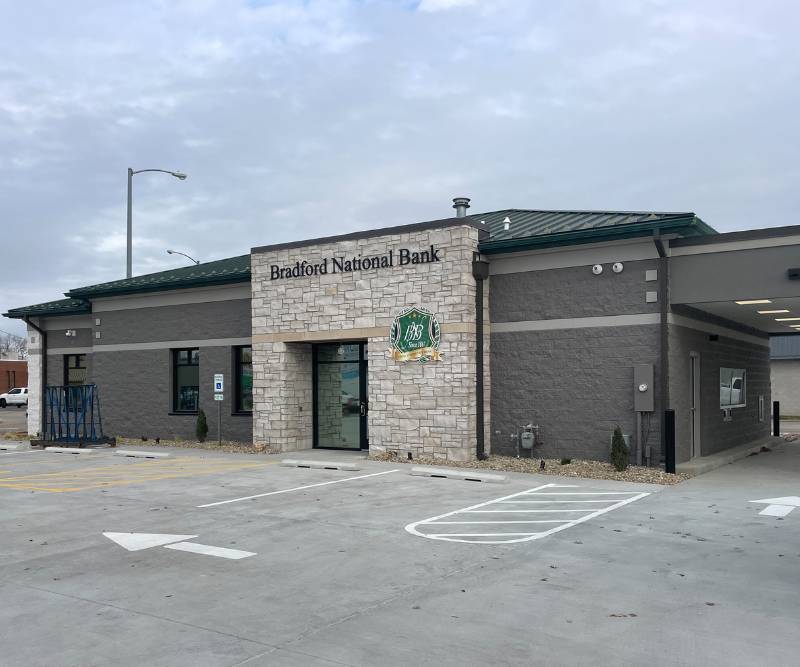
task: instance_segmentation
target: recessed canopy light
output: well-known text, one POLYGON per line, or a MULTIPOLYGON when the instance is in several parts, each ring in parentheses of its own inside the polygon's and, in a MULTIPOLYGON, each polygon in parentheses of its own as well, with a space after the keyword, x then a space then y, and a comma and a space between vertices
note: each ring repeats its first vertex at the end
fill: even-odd
POLYGON ((741 305, 750 305, 765 304, 772 303, 772 301, 768 299, 757 299, 753 300, 745 300, 735 301, 736 304, 741 305))
POLYGON ((796 321, 800 321, 800 317, 789 317, 787 318, 775 318, 775 321, 779 322, 796 321))
POLYGON ((787 309, 778 309, 774 310, 758 310, 757 312, 760 314, 774 314, 787 313, 791 312, 787 309))

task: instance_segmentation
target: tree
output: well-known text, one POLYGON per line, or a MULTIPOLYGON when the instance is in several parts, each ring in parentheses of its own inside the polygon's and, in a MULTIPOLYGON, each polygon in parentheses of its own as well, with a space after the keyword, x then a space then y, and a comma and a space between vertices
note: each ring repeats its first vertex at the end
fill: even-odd
POLYGON ((625 442, 621 429, 618 425, 614 431, 611 450, 611 462, 617 471, 623 471, 628 467, 630 452, 628 447, 625 442))
POLYGON ((24 337, 9 333, 10 332, 0 331, 0 358, 9 359, 27 359, 27 339, 24 337))
POLYGON ((196 427, 196 436, 199 442, 204 442, 206 438, 208 432, 208 428, 206 416, 204 411, 200 409, 197 416, 196 427))

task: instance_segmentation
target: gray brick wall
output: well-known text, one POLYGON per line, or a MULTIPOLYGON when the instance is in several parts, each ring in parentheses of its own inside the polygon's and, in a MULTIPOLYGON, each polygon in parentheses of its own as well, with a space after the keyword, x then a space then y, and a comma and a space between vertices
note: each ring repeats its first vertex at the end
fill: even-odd
POLYGON ((584 266, 494 275, 491 279, 490 310, 492 322, 499 322, 601 316, 635 313, 659 313, 659 303, 646 303, 645 292, 658 290, 657 282, 645 282, 645 270, 658 268, 658 260, 625 261, 623 273, 614 274, 608 264, 604 265, 604 272, 598 276, 592 275, 591 266, 584 266))
MULTIPOLYGON (((661 409, 658 395, 659 325, 604 327, 535 332, 493 333, 491 337, 492 386, 491 391, 492 452, 514 455, 516 444, 510 437, 518 426, 531 422, 540 425, 544 444, 540 455, 607 460, 610 449, 610 437, 618 423, 626 434, 635 434, 636 415, 633 408, 633 365, 641 363, 655 364, 656 410, 652 418, 648 441, 658 462, 660 437, 658 418, 661 409)), ((632 454, 635 440, 631 438, 632 454)))
POLYGON ((95 328, 102 332, 102 339, 94 342, 102 344, 111 344, 202 339, 247 337, 251 335, 250 299, 237 299, 228 301, 217 301, 205 303, 164 306, 136 309, 109 311, 95 314, 101 321, 101 325, 95 328))
MULTIPOLYGON (((113 436, 160 438, 194 438, 196 419, 195 415, 172 415, 172 386, 170 349, 157 350, 141 350, 98 353, 94 355, 93 379, 99 386, 104 433, 113 436)), ((252 418, 248 416, 232 415, 233 384, 232 367, 232 349, 228 347, 209 347, 200 349, 200 403, 208 418, 210 440, 216 439, 217 407, 213 397, 213 374, 224 373, 226 384, 225 399, 222 403, 223 439, 252 443, 252 418)))
POLYGON ((771 397, 769 347, 719 335, 718 341, 709 341, 709 333, 681 326, 670 325, 669 341, 670 355, 670 403, 676 414, 676 461, 689 461, 691 454, 689 410, 690 393, 689 356, 691 352, 699 352, 701 369, 700 380, 701 455, 707 455, 767 437, 770 433, 770 419, 771 397), (747 371, 745 388, 747 400, 747 407, 731 409, 732 421, 725 423, 719 401, 719 367, 743 368, 747 371), (765 403, 765 419, 760 423, 758 419, 758 395, 763 395, 765 403))
POLYGON ((771 361, 771 375, 772 399, 780 402, 780 410, 782 415, 800 416, 800 359, 776 359, 771 361))

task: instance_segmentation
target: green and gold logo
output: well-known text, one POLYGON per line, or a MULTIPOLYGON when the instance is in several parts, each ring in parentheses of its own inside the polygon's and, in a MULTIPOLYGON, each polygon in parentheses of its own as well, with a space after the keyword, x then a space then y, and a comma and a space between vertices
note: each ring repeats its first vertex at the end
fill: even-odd
POLYGON ((441 337, 441 329, 437 319, 433 313, 423 308, 412 306, 402 311, 394 320, 391 326, 389 340, 391 357, 397 361, 417 361, 421 363, 441 360, 439 349, 441 337))

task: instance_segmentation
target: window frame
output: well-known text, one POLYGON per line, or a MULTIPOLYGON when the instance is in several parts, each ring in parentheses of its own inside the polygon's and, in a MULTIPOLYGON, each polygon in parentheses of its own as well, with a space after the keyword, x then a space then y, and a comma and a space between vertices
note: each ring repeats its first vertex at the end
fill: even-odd
POLYGON ((171 358, 172 389, 171 406, 171 414, 182 415, 194 415, 198 414, 200 407, 200 347, 193 347, 191 348, 175 348, 170 350, 171 358), (178 409, 179 394, 178 385, 178 367, 197 367, 198 371, 198 389, 197 408, 194 410, 184 410, 178 409), (193 352, 197 351, 197 364, 189 363, 179 364, 179 356, 181 352, 187 352, 187 358, 191 361, 193 352))
MULTIPOLYGON (((232 374, 233 380, 233 391, 232 414, 249 416, 253 414, 253 409, 247 410, 242 407, 241 373, 242 363, 241 359, 243 349, 249 348, 251 356, 250 364, 252 377, 253 362, 252 361, 252 344, 233 346, 233 370, 232 374)), ((252 399, 252 386, 251 388, 251 401, 252 399)))
POLYGON ((82 386, 80 385, 71 385, 69 381, 69 368, 86 370, 86 380, 88 383, 88 370, 87 357, 86 353, 68 353, 63 355, 63 386, 82 386), (75 357, 76 361, 76 366, 70 366, 70 359, 75 357), (77 363, 82 360, 83 365, 77 365, 77 363))
POLYGON ((747 406, 747 370, 743 368, 722 367, 722 365, 719 370, 720 402, 720 410, 728 410, 738 408, 742 408, 747 406), (741 387, 739 390, 739 397, 740 401, 736 403, 732 402, 735 380, 741 380, 741 387), (726 405, 722 400, 722 391, 727 388, 729 392, 729 401, 726 405), (726 374, 730 379, 730 386, 723 384, 726 374))

